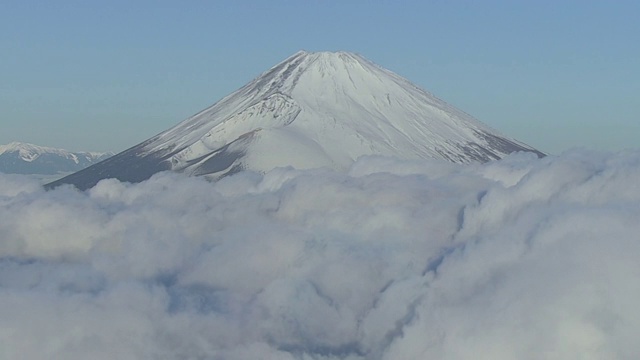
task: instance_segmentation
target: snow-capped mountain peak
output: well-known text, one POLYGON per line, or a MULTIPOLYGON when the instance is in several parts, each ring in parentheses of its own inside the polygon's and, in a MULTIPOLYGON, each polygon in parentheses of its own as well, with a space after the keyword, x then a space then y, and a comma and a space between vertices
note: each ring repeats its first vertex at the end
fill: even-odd
POLYGON ((72 152, 67 150, 41 146, 28 143, 18 142, 12 142, 6 145, 0 145, 0 172, 9 173, 32 174, 53 174, 61 172, 77 171, 82 169, 108 157, 114 153, 87 152, 72 152))
POLYGON ((13 142, 6 145, 0 145, 0 154, 11 153, 18 153, 20 159, 27 162, 31 162, 35 160, 43 154, 55 154, 62 157, 70 159, 77 163, 78 161, 77 157, 72 153, 65 150, 39 146, 33 144, 16 142, 13 142))
MULTIPOLYGON (((399 76, 374 64, 357 54, 346 52, 307 52, 301 51, 286 59, 231 95, 165 133, 145 148, 149 153, 159 152, 172 155, 173 168, 181 169, 194 166, 189 162, 231 143, 240 136, 256 129, 271 130, 262 134, 294 130, 305 138, 305 144, 323 143, 321 157, 332 159, 324 165, 343 167, 359 156, 374 153, 401 156, 406 158, 437 157, 457 162, 482 161, 499 158, 511 151, 506 149, 489 152, 480 150, 487 141, 484 137, 497 133, 465 113, 458 110, 399 76)), ((510 139, 506 146, 520 146, 522 150, 533 150, 510 139)), ((259 163, 269 163, 263 153, 259 163)))
POLYGON ((544 155, 535 149, 507 137, 418 87, 402 77, 371 62, 360 55, 348 52, 313 52, 299 51, 262 74, 238 90, 172 128, 117 156, 119 167, 128 167, 123 161, 143 161, 144 165, 135 166, 139 170, 134 176, 125 168, 99 171, 99 173, 129 181, 143 180, 157 171, 169 169, 195 175, 209 175, 217 177, 242 169, 266 171, 278 166, 291 166, 302 168, 326 166, 344 170, 359 156, 374 154, 393 156, 409 159, 424 158, 437 158, 460 163, 498 159, 514 151, 529 151, 544 155))

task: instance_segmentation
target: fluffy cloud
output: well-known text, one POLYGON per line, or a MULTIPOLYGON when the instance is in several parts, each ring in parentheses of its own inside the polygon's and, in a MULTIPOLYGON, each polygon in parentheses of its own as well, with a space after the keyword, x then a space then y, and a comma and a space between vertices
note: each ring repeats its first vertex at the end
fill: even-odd
POLYGON ((474 359, 478 358, 505 359, 633 359, 640 351, 635 337, 640 331, 640 315, 635 308, 640 286, 640 152, 606 153, 574 151, 541 160, 523 153, 483 165, 456 165, 434 161, 405 161, 378 157, 360 158, 346 174, 323 169, 310 170, 276 169, 266 174, 240 173, 214 183, 164 172, 145 182, 134 185, 107 179, 85 193, 66 186, 46 193, 36 182, 17 176, 0 175, 0 358, 43 359, 183 359, 187 358, 238 359, 474 359))

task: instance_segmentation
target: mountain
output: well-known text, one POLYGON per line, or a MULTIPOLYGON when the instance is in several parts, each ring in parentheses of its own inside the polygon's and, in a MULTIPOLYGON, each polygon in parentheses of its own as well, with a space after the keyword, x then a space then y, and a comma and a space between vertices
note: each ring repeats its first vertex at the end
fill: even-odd
POLYGON ((279 166, 303 168, 326 166, 345 170, 358 156, 374 154, 395 156, 403 158, 437 158, 459 163, 494 160, 516 151, 531 151, 540 156, 544 154, 518 141, 508 138, 394 73, 379 66, 356 54, 347 52, 307 52, 301 51, 281 62, 238 90, 209 107, 166 131, 105 161, 50 184, 49 188, 66 183, 73 184, 82 190, 91 187, 103 178, 114 177, 122 181, 139 182, 162 170, 170 170, 216 178, 244 169, 267 171, 279 166))
POLYGON ((83 152, 72 152, 60 149, 39 146, 27 143, 13 142, 7 145, 0 145, 0 172, 11 174, 23 174, 52 175, 62 173, 67 173, 77 171, 92 165, 113 155, 113 153, 83 152))

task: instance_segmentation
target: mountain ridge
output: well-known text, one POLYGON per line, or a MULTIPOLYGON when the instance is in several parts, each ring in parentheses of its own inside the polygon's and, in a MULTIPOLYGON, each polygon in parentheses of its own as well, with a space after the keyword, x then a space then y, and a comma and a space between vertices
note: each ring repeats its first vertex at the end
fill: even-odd
POLYGON ((114 155, 114 153, 108 152, 72 151, 57 148, 41 146, 29 143, 15 141, 5 145, 0 145, 0 172, 19 174, 48 175, 53 175, 59 173, 66 173, 80 170, 114 155))

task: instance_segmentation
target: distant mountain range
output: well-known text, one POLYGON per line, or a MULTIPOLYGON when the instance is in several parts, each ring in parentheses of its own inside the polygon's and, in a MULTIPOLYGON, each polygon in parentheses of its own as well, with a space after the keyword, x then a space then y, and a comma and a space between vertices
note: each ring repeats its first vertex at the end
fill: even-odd
POLYGON ((0 172, 10 174, 43 175, 47 175, 64 174, 81 170, 108 158, 115 154, 110 152, 106 153, 94 152, 73 152, 61 149, 39 146, 33 144, 17 142, 13 142, 7 145, 0 145, 0 172))
POLYGON ((354 160, 363 155, 384 155, 407 159, 436 158, 458 163, 481 162, 499 159, 515 151, 532 152, 544 157, 540 151, 502 134, 418 87, 406 79, 377 65, 357 54, 346 52, 310 52, 300 51, 270 69, 238 90, 172 128, 102 162, 47 185, 51 187, 67 183, 86 190, 103 178, 114 178, 129 182, 142 182, 161 170, 173 170, 195 176, 205 176, 215 179, 242 170, 264 172, 283 165, 301 168, 328 167, 338 170, 347 169, 354 160))

